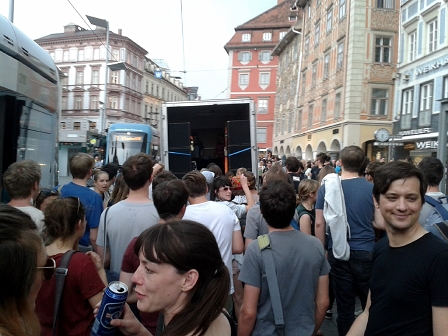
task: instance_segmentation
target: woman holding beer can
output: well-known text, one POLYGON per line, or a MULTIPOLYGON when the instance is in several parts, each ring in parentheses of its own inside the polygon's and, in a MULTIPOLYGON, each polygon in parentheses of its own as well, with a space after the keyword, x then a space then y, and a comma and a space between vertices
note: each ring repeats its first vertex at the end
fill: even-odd
MULTIPOLYGON (((227 314, 222 312, 228 298, 230 282, 228 271, 222 260, 216 240, 213 235, 204 225, 191 221, 171 221, 161 225, 153 226, 142 233, 136 243, 134 252, 139 256, 140 264, 132 279, 136 285, 135 290, 138 299, 137 306, 141 312, 155 312, 160 311, 163 315, 163 323, 159 323, 158 330, 163 330, 159 335, 174 335, 178 336, 197 335, 215 335, 230 336, 232 332, 231 323, 227 314)), ((117 319, 111 321, 111 325, 117 326, 126 335, 152 335, 140 324, 126 304, 123 320, 117 319)))
MULTIPOLYGON (((93 311, 97 303, 102 299, 103 291, 107 283, 106 276, 99 256, 93 252, 83 253, 79 252, 73 254, 69 262, 59 309, 55 335, 90 335, 93 321, 93 311)), ((77 250, 79 240, 83 235, 86 227, 85 210, 79 199, 74 197, 67 198, 57 199, 50 203, 45 210, 45 225, 47 234, 51 240, 51 244, 47 246, 47 252, 56 262, 57 267, 60 267, 61 261, 66 251, 77 250)), ((53 336, 53 316, 55 307, 56 283, 56 276, 44 283, 38 295, 36 302, 36 312, 40 320, 42 331, 41 335, 53 336)))

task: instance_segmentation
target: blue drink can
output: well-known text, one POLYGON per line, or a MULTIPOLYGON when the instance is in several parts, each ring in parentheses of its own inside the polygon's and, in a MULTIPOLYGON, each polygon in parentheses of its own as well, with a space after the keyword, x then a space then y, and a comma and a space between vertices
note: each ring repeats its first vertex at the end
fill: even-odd
POLYGON ((94 336, 100 336, 113 335, 116 328, 110 325, 110 321, 113 319, 116 319, 120 317, 124 307, 128 294, 128 288, 126 284, 122 282, 118 281, 114 281, 109 284, 104 293, 100 307, 97 315, 93 325, 91 335, 94 336))

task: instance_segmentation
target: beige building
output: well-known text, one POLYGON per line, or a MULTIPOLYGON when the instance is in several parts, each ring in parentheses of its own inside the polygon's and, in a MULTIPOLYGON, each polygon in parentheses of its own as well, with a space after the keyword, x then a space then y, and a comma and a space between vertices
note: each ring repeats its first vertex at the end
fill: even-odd
MULTIPOLYGON (((382 145, 379 129, 391 130, 394 85, 398 48, 399 12, 399 0, 369 0, 365 2, 353 0, 315 0, 311 1, 297 0, 294 4, 303 10, 300 68, 297 105, 291 110, 295 112, 292 118, 285 116, 285 129, 294 129, 289 151, 300 158, 311 159, 319 152, 326 152, 334 158, 338 157, 340 149, 348 145, 357 145, 363 148, 369 158, 387 157, 387 147, 382 145)), ((281 154, 282 148, 281 140, 275 139, 274 154, 281 154)), ((283 145, 283 152, 288 153, 288 147, 283 145)), ((284 93, 280 91, 276 97, 281 97, 284 93)))
POLYGON ((159 112, 164 101, 175 100, 187 100, 187 95, 179 79, 170 77, 169 70, 161 67, 146 57, 147 51, 128 37, 122 35, 122 30, 109 33, 109 56, 107 78, 106 82, 106 30, 98 26, 94 31, 85 29, 73 23, 64 26, 64 33, 50 34, 35 41, 50 54, 60 71, 62 79, 62 95, 59 122, 59 173, 62 183, 68 175, 68 159, 78 151, 101 152, 100 139, 105 130, 113 123, 147 123, 157 127, 159 112), (105 88, 107 93, 107 101, 104 100, 105 88), (104 123, 100 120, 102 114, 104 123))

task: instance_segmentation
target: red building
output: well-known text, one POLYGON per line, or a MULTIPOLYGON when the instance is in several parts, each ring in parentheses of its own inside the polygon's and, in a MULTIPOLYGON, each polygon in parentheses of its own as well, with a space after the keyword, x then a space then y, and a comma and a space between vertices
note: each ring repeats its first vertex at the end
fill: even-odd
POLYGON ((229 71, 228 90, 230 98, 253 98, 255 103, 257 116, 257 135, 258 147, 262 153, 267 148, 272 148, 274 120, 274 111, 277 82, 276 84, 278 60, 278 56, 271 56, 271 52, 280 40, 285 36, 287 31, 295 24, 298 18, 298 10, 291 7, 295 1, 289 0, 278 0, 278 4, 270 9, 245 23, 235 28, 235 34, 224 47, 229 56, 229 71))

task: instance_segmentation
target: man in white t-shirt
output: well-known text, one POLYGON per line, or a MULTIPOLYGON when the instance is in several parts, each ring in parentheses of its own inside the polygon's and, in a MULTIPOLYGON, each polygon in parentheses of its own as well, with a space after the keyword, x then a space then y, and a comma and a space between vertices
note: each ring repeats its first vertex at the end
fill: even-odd
POLYGON ((189 192, 189 202, 183 219, 196 221, 206 226, 214 235, 217 241, 223 260, 229 271, 231 282, 231 290, 230 294, 233 294, 232 271, 232 254, 239 254, 243 252, 244 246, 240 225, 238 219, 232 210, 225 205, 218 202, 208 201, 206 197, 207 191, 206 177, 198 171, 193 171, 184 175, 183 180, 189 192))
POLYGON ((44 216, 43 212, 32 205, 32 200, 34 200, 38 197, 40 190, 41 168, 35 161, 29 160, 23 160, 12 164, 8 167, 3 176, 4 185, 8 193, 11 200, 8 204, 28 214, 36 224, 39 230, 42 231, 44 224, 44 216))

